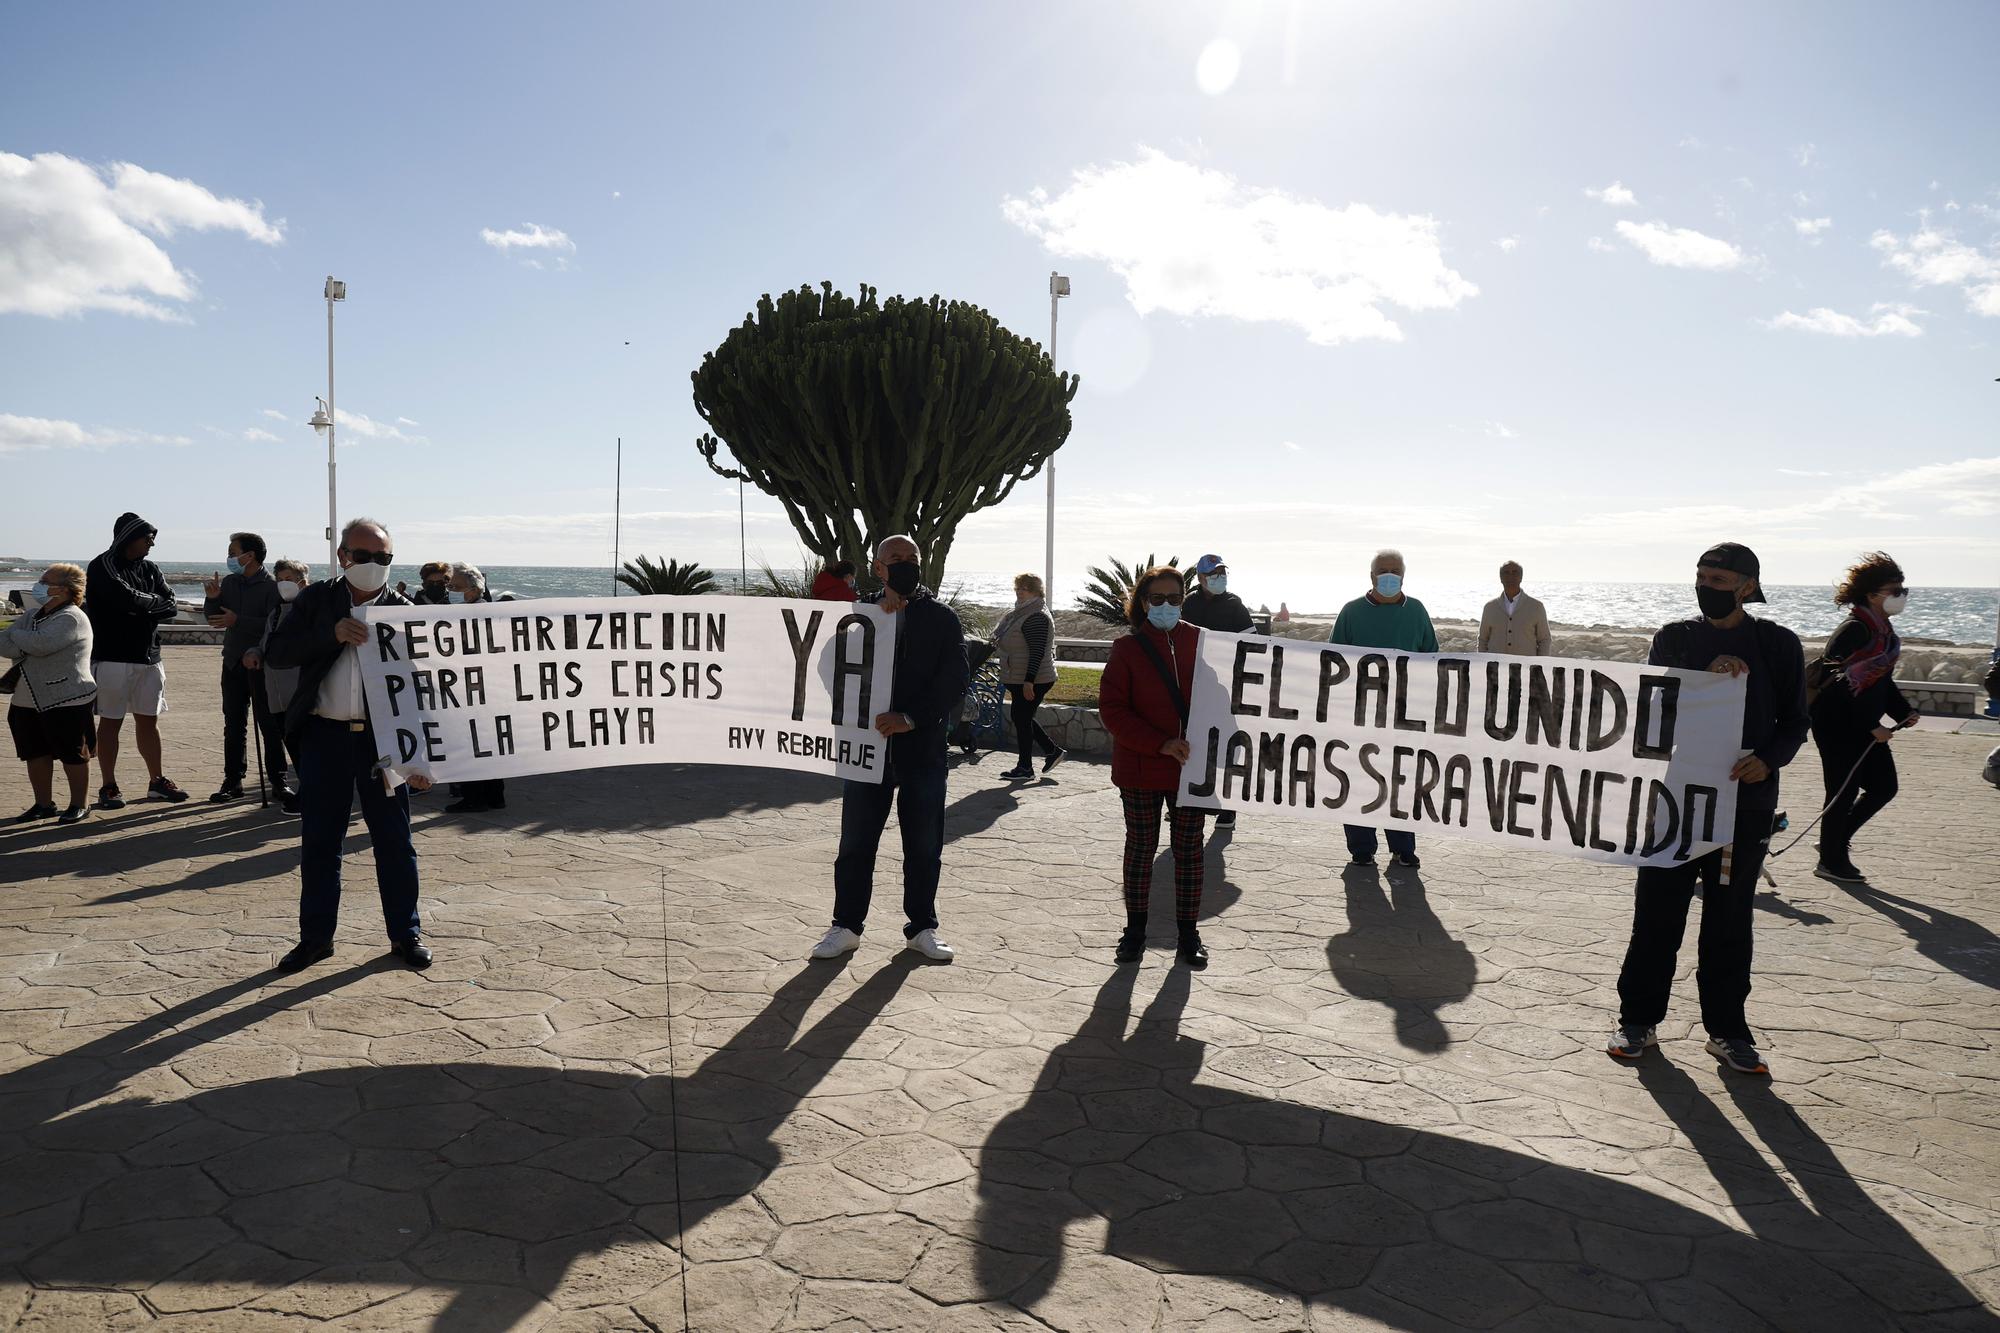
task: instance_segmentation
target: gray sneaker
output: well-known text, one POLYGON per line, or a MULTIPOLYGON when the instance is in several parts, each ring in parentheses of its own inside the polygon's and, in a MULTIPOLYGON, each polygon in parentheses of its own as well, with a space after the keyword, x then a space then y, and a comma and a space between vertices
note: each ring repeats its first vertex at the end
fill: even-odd
POLYGON ((1747 1074, 1769 1076, 1770 1071, 1765 1061, 1752 1042, 1745 1038, 1724 1038, 1710 1037, 1705 1046, 1706 1051, 1735 1071, 1747 1074))
POLYGON ((1641 1027, 1621 1025, 1613 1031, 1606 1044, 1606 1052, 1616 1058, 1631 1060, 1640 1058, 1648 1048, 1656 1047, 1658 1043, 1656 1026, 1641 1027))

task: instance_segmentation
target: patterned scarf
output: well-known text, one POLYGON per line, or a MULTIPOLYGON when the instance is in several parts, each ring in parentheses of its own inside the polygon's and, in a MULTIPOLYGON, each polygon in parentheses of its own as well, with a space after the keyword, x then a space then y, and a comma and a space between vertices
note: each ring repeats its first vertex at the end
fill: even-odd
POLYGON ((1853 694, 1859 696, 1892 671, 1900 657, 1901 644, 1887 617, 1866 606, 1857 606, 1852 609, 1852 615, 1869 629, 1870 639, 1863 648, 1850 654, 1842 665, 1842 674, 1853 694))

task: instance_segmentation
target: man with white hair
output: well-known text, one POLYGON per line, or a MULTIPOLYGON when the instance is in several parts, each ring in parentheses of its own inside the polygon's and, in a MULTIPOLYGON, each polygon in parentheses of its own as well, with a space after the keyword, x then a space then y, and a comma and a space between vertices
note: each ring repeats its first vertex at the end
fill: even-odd
POLYGON ((374 745, 357 648, 368 639, 368 626, 354 614, 359 607, 412 604, 388 586, 393 554, 388 528, 377 520, 356 517, 343 528, 338 552, 342 574, 304 589, 270 637, 264 653, 268 666, 299 668, 298 686, 286 713, 286 738, 297 759, 302 820, 300 940, 277 965, 280 972, 293 973, 332 955, 341 887, 341 850, 357 795, 370 838, 385 925, 392 951, 414 969, 428 968, 433 958, 420 933, 418 868, 410 827, 408 790, 428 790, 430 779, 414 774, 393 789, 374 745))
POLYGON ((882 782, 849 781, 844 784, 840 844, 834 869, 835 899, 831 927, 810 953, 814 959, 832 959, 857 949, 871 900, 877 849, 893 803, 902 837, 906 947, 936 962, 950 962, 955 951, 938 936, 936 906, 944 836, 948 730, 969 684, 963 632, 956 614, 921 583, 918 547, 910 537, 899 535, 886 538, 877 547, 871 570, 885 590, 859 598, 897 617, 890 705, 872 723, 887 745, 887 772, 882 782))
MULTIPOLYGON (((1423 604, 1402 592, 1406 568, 1402 553, 1393 549, 1378 550, 1370 565, 1371 586, 1365 595, 1346 604, 1338 615, 1328 640, 1335 644, 1399 651, 1435 654, 1440 650, 1435 630, 1423 604)), ((1353 865, 1374 866, 1378 832, 1372 827, 1348 825, 1344 828, 1353 865)), ((1408 869, 1420 867, 1414 832, 1392 829, 1386 833, 1393 866, 1408 869)))

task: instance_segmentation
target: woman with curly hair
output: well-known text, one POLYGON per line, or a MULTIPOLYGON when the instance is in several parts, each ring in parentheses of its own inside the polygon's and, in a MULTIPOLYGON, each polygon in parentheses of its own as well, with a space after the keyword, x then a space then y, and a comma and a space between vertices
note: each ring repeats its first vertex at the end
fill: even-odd
POLYGON ((1866 883, 1866 877, 1849 859, 1853 835, 1896 796, 1899 782, 1889 743, 1896 730, 1916 725, 1918 713, 1899 690, 1893 677, 1902 646, 1890 620, 1908 605, 1908 591, 1903 571, 1887 553, 1868 553, 1847 570, 1835 593, 1835 602, 1850 608, 1850 618, 1831 635, 1821 657, 1833 674, 1820 689, 1811 708, 1812 734, 1820 752, 1828 806, 1823 816, 1816 875, 1838 883, 1866 883))

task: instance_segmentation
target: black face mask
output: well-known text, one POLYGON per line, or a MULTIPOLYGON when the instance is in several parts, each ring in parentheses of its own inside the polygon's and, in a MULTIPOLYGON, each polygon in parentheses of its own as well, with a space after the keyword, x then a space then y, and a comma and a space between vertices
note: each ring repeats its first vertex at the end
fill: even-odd
POLYGON ((899 562, 885 566, 885 584, 901 598, 908 598, 918 587, 920 580, 919 566, 914 562, 899 562))
POLYGON ((1737 593, 1733 590, 1721 589, 1698 585, 1695 591, 1702 615, 1712 620, 1725 619, 1738 609, 1737 593))

